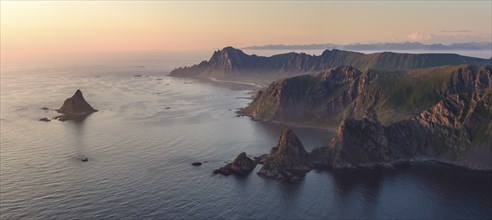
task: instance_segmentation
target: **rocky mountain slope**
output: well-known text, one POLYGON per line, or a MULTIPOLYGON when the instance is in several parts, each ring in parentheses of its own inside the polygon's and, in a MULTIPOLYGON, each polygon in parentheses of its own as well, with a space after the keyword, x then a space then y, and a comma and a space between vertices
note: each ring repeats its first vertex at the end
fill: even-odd
POLYGON ((353 67, 344 66, 331 69, 314 74, 309 74, 276 80, 264 90, 258 92, 250 105, 239 111, 242 114, 248 115, 257 120, 277 121, 307 124, 326 127, 337 126, 343 118, 351 118, 360 119, 364 117, 367 108, 373 107, 380 116, 379 120, 384 124, 388 124, 412 117, 431 107, 449 95, 467 92, 471 92, 492 87, 492 79, 491 66, 459 65, 400 71, 383 71, 370 69, 361 71, 353 67))
POLYGON ((170 73, 171 76, 184 77, 222 77, 231 76, 258 75, 279 77, 284 76, 290 76, 317 72, 340 66, 352 66, 360 70, 371 69, 399 70, 432 67, 446 65, 460 65, 464 64, 485 65, 491 64, 491 60, 464 56, 453 54, 408 54, 387 52, 370 54, 365 54, 356 52, 337 50, 326 50, 320 55, 310 55, 303 53, 289 53, 276 55, 268 57, 253 55, 249 55, 238 49, 231 47, 226 47, 221 50, 215 51, 212 56, 208 61, 203 61, 199 64, 188 67, 177 68, 170 73))
POLYGON ((345 119, 340 125, 334 138, 329 146, 316 149, 311 153, 313 165, 334 168, 348 168, 390 164, 395 162, 412 160, 420 158, 431 159, 474 169, 487 170, 492 170, 492 93, 490 88, 483 90, 450 95, 429 109, 414 117, 385 126, 381 124, 373 108, 369 107, 363 120, 351 119, 345 119))

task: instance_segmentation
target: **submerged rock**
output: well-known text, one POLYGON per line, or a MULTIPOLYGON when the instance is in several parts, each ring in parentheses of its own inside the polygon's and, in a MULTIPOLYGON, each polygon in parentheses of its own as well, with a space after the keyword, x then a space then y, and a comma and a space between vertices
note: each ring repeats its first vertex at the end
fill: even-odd
POLYGON ((50 119, 45 117, 46 118, 42 118, 38 120, 41 121, 47 122, 52 121, 50 119))
POLYGON ((225 166, 218 169, 214 170, 213 174, 220 174, 225 175, 227 176, 232 174, 239 175, 243 175, 247 174, 253 170, 256 166, 256 162, 247 156, 246 153, 242 152, 235 158, 233 162, 226 165, 225 166))
POLYGON ((200 166, 203 164, 200 162, 195 162, 191 164, 194 166, 200 166))
POLYGON ((83 118, 95 112, 97 112, 98 111, 91 106, 90 106, 84 98, 81 91, 77 90, 74 95, 70 98, 66 99, 64 103, 61 108, 56 111, 65 115, 54 117, 57 119, 61 121, 74 119, 78 119, 83 118))
POLYGON ((257 174, 262 177, 276 179, 282 181, 286 181, 293 182, 301 180, 307 172, 309 172, 312 168, 308 154, 305 150, 303 145, 294 132, 290 129, 285 129, 281 134, 279 141, 277 146, 271 149, 269 153, 263 158, 263 167, 257 174))

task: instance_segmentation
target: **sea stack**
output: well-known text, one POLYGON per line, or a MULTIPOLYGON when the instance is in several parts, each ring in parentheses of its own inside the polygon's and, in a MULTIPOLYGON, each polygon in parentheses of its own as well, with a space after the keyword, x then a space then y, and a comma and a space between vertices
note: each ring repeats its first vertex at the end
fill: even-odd
POLYGON ((78 89, 72 97, 65 100, 64 103, 61 108, 56 111, 65 115, 56 117, 60 120, 64 120, 77 119, 85 117, 89 115, 94 112, 97 112, 97 110, 87 103, 87 102, 84 98, 82 92, 78 89))
POLYGON ((220 174, 225 175, 227 176, 231 174, 240 175, 245 175, 252 171, 256 166, 256 162, 252 159, 247 156, 246 153, 242 152, 235 158, 233 162, 226 165, 225 166, 218 169, 214 170, 213 174, 220 174))
POLYGON ((263 167, 257 174, 260 176, 267 178, 276 179, 280 181, 291 182, 301 181, 305 174, 310 171, 312 167, 309 161, 309 156, 304 147, 292 129, 285 128, 282 132, 277 146, 271 149, 268 155, 263 160, 263 167))

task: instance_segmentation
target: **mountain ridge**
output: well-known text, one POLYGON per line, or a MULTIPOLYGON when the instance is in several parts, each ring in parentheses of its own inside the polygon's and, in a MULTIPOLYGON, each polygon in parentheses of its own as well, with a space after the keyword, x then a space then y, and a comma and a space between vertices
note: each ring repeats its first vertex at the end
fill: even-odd
POLYGON ((456 54, 415 54, 387 52, 367 54, 356 52, 333 49, 334 50, 326 50, 320 55, 311 55, 304 53, 287 53, 274 55, 269 57, 253 55, 249 55, 238 49, 231 47, 226 47, 221 50, 216 50, 208 61, 203 61, 196 65, 177 68, 170 72, 170 76, 181 77, 205 77, 250 76, 264 76, 281 77, 313 73, 340 66, 352 66, 361 70, 370 69, 402 70, 440 66, 447 65, 460 65, 464 64, 483 65, 491 64, 492 60, 458 55, 456 54))
POLYGON ((432 106, 450 94, 475 91, 481 89, 490 88, 492 84, 492 66, 460 65, 458 66, 446 66, 403 71, 383 71, 370 69, 363 71, 347 66, 334 68, 314 74, 308 74, 280 79, 273 82, 267 87, 256 94, 250 104, 238 112, 250 116, 255 120, 278 121, 310 125, 337 126, 343 118, 362 118, 367 107, 373 106, 379 114, 383 114, 382 123, 386 124, 411 117, 432 106))

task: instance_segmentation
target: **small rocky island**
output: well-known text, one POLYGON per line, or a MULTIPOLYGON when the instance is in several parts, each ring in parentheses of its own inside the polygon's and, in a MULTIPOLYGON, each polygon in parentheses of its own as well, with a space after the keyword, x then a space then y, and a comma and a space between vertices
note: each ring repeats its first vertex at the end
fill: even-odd
POLYGON ((309 155, 295 133, 290 129, 286 128, 281 134, 277 146, 273 147, 268 154, 258 157, 254 160, 248 157, 244 152, 238 155, 234 161, 214 171, 213 174, 222 174, 227 176, 232 174, 237 175, 245 175, 251 172, 255 168, 257 164, 263 164, 263 166, 257 174, 262 177, 273 179, 276 179, 283 182, 295 182, 300 181, 304 177, 305 173, 309 172, 312 168, 311 164, 309 160, 309 155))
POLYGON ((237 175, 245 175, 251 172, 256 166, 256 162, 247 156, 246 153, 242 152, 234 159, 234 161, 218 169, 214 170, 213 174, 221 174, 227 176, 232 174, 237 175))
POLYGON ((82 92, 78 89, 73 96, 65 100, 61 108, 56 110, 58 112, 63 114, 64 115, 57 116, 54 118, 61 121, 70 120, 81 120, 93 113, 99 111, 95 109, 89 104, 87 102, 84 98, 82 92))

